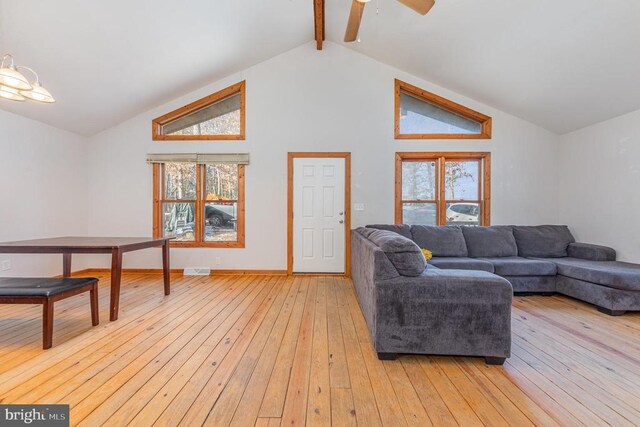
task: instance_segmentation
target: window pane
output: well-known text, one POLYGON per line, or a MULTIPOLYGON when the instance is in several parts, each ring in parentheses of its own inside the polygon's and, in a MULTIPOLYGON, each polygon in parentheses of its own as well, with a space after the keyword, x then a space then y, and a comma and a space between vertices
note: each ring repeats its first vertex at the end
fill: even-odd
POLYGON ((479 170, 479 161, 447 161, 445 168, 445 194, 446 200, 479 200, 478 188, 479 170))
POLYGON ((218 242, 237 241, 237 203, 207 203, 205 206, 205 214, 204 218, 205 226, 205 241, 210 242, 218 242))
POLYGON ((238 200, 238 172, 239 166, 236 164, 219 164, 215 165, 206 165, 206 200, 238 200))
POLYGON ((480 207, 478 203, 447 203, 446 216, 446 221, 447 225, 480 225, 480 207))
POLYGON ((162 126, 162 135, 240 135, 240 110, 241 106, 240 97, 240 92, 178 119, 177 119, 162 126))
POLYGON ((165 187, 165 199, 170 200, 196 200, 196 165, 187 163, 166 163, 164 167, 165 187))
POLYGON ((435 200, 436 188, 436 163, 432 161, 427 162, 402 162, 402 200, 435 200))
POLYGON ((427 102, 413 96, 405 92, 400 92, 400 133, 405 134, 482 134, 482 127, 481 123, 475 121, 459 115, 427 102))
POLYGON ((436 225, 436 204, 430 203, 431 204, 417 203, 403 203, 403 223, 410 225, 436 225))
POLYGON ((177 241, 195 241, 195 203, 163 203, 162 213, 163 237, 175 237, 177 241))

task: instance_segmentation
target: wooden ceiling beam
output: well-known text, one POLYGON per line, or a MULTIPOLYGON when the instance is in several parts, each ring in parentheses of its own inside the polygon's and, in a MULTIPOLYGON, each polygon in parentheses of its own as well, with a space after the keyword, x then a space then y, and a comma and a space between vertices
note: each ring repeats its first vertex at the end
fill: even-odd
POLYGON ((325 40, 325 0, 314 0, 314 25, 315 37, 317 46, 317 50, 322 50, 323 45, 323 41, 325 40))

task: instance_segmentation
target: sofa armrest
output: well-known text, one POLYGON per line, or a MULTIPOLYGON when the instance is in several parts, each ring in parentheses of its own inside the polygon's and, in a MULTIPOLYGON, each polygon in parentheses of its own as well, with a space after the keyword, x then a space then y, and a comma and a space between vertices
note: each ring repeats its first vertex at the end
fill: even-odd
POLYGON ((609 247, 584 243, 571 243, 568 247, 567 252, 569 257, 595 261, 616 261, 616 251, 609 247))

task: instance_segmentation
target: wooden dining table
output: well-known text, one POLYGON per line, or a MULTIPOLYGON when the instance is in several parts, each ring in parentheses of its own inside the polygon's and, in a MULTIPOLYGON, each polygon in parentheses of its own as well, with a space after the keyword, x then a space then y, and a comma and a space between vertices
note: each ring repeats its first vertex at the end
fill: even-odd
POLYGON ((110 320, 114 321, 118 319, 123 253, 155 247, 162 247, 162 252, 164 287, 164 295, 170 295, 170 255, 169 242, 172 238, 118 237, 58 237, 52 238, 19 241, 0 243, 0 253, 29 254, 63 254, 63 277, 71 277, 71 270, 72 254, 112 254, 111 269, 110 320))

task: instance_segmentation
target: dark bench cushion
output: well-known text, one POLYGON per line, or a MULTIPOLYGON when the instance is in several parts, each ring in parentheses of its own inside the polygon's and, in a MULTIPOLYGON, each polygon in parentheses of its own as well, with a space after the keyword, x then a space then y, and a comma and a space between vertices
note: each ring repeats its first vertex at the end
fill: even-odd
POLYGON ((593 261, 567 257, 559 259, 548 259, 557 265, 558 274, 567 277, 597 284, 615 289, 640 291, 640 265, 616 261, 593 261))
POLYGON ((372 225, 367 225, 366 228, 371 228, 375 229, 392 231, 397 233, 409 239, 413 238, 411 234, 410 226, 405 224, 374 224, 372 225))
POLYGON ((468 251, 469 257, 514 257, 518 255, 518 248, 510 226, 473 227, 474 226, 462 227, 462 230, 468 251))
POLYGON ((418 276, 423 272, 426 266, 426 260, 420 248, 411 240, 396 233, 391 231, 366 228, 361 228, 357 230, 365 237, 380 248, 385 253, 400 275, 405 276, 418 276))
POLYGON ((18 296, 29 297, 50 297, 97 282, 97 278, 0 278, 0 296, 5 297, 14 297, 18 296))
POLYGON ((557 272, 556 264, 546 261, 529 259, 518 257, 502 257, 500 258, 482 258, 482 260, 489 262, 493 265, 495 274, 502 276, 555 276, 557 272))
POLYGON ((566 225, 543 225, 541 226, 513 226, 512 229, 518 248, 518 255, 522 257, 532 257, 557 258, 566 257, 568 245, 576 241, 566 225))
POLYGON ((412 240, 419 246, 432 252, 434 257, 464 257, 468 256, 467 248, 463 234, 459 226, 435 226, 413 225, 411 228, 412 240))
POLYGON ((428 263, 433 266, 442 269, 478 270, 493 273, 494 269, 493 265, 489 262, 479 259, 464 257, 433 257, 428 263))

